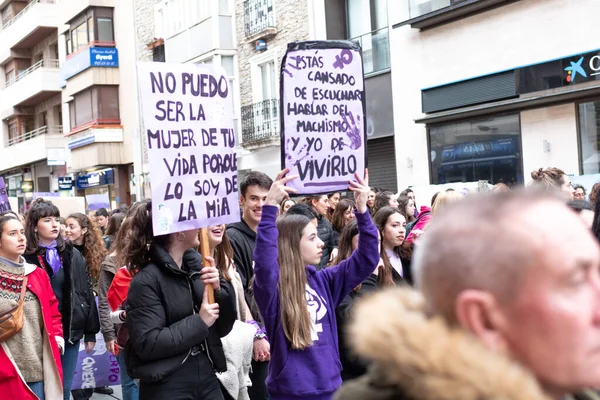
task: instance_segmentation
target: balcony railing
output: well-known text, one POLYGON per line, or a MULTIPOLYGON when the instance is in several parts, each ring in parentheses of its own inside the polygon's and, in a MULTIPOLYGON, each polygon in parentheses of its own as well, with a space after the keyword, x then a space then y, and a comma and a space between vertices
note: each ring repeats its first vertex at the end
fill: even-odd
POLYGON ((62 135, 63 131, 62 126, 44 126, 14 137, 9 139, 8 146, 10 146, 27 141, 36 137, 48 134, 58 134, 62 135))
POLYGON ((279 99, 272 99, 246 106, 241 107, 242 127, 242 145, 250 144, 269 139, 278 138, 280 129, 279 126, 279 99))
POLYGON ((21 80, 35 71, 40 68, 53 68, 57 69, 60 68, 59 60, 51 59, 44 59, 37 62, 33 65, 27 69, 21 72, 14 77, 8 80, 5 84, 5 88, 6 88, 21 80))
POLYGON ((24 15, 30 10, 37 4, 39 3, 48 4, 56 4, 56 0, 33 0, 21 11, 18 14, 11 18, 6 20, 2 21, 2 29, 5 29, 14 23, 24 15))
POLYGON ((273 7, 273 0, 246 0, 244 3, 244 18, 245 36, 249 37, 264 31, 269 28, 276 28, 275 15, 273 7))
POLYGON ((352 39, 360 43, 362 50, 364 74, 370 74, 389 69, 390 67, 390 61, 389 38, 388 27, 385 27, 352 39))

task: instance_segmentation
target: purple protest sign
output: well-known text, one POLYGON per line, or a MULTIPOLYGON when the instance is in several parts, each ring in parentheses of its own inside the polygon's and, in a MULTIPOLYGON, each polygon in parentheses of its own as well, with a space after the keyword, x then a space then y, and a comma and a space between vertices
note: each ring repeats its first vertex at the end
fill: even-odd
POLYGON ((9 202, 7 189, 6 188, 4 180, 1 176, 0 179, 0 212, 11 210, 10 202, 9 202))
POLYGON ((152 63, 139 63, 138 67, 146 141, 148 148, 152 194, 152 207, 154 236, 220 224, 225 224, 239 221, 237 177, 237 161, 233 115, 233 102, 227 74, 223 68, 209 65, 152 63))
POLYGON ((92 194, 84 196, 86 200, 88 210, 92 211, 97 210, 101 208, 110 209, 110 201, 108 193, 102 194, 92 194))
POLYGON ((281 146, 282 168, 289 168, 292 175, 299 175, 298 179, 291 181, 287 185, 296 188, 299 194, 313 194, 347 190, 355 172, 362 176, 367 163, 366 156, 366 134, 364 78, 360 46, 354 41, 310 41, 290 43, 281 65, 281 146))
POLYGON ((96 345, 91 353, 86 353, 83 341, 81 341, 76 369, 73 379, 72 390, 94 388, 99 387, 120 385, 120 371, 117 359, 115 356, 108 352, 102 334, 98 333, 96 336, 96 345))

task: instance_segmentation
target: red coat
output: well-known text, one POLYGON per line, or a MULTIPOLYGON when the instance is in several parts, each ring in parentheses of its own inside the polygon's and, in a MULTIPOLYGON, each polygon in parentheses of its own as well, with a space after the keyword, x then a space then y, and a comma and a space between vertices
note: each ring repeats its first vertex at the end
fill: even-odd
MULTIPOLYGON (((64 342, 62 328, 61 315, 58 310, 58 303, 51 286, 47 273, 43 270, 31 264, 25 264, 25 273, 28 277, 27 288, 39 299, 43 316, 45 331, 43 349, 43 363, 46 400, 63 400, 61 352, 59 344, 64 348, 64 342)), ((0 343, 0 393, 9 396, 6 398, 25 400, 37 400, 38 398, 27 386, 11 356, 6 343, 0 343)))

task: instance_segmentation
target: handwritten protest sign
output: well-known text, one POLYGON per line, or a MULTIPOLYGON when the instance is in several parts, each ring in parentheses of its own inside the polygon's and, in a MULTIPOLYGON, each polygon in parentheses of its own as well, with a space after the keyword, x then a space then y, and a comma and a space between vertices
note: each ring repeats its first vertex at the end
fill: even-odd
POLYGON ((282 63, 281 72, 282 91, 281 104, 282 133, 281 138, 282 167, 290 168, 290 173, 299 175, 299 179, 291 181, 287 184, 297 189, 299 194, 321 193, 346 190, 350 179, 354 179, 354 172, 362 174, 366 165, 366 129, 363 67, 359 45, 355 42, 347 41, 313 41, 290 43, 282 63))
POLYGON ((72 389, 87 389, 99 387, 120 385, 120 370, 117 358, 108 352, 102 333, 96 335, 96 345, 91 353, 86 353, 84 341, 80 341, 79 353, 72 384, 72 389))
POLYGON ((152 195, 152 206, 154 235, 160 235, 214 225, 239 221, 237 173, 237 158, 235 150, 235 133, 233 127, 232 94, 224 68, 204 65, 155 63, 139 63, 138 67, 145 132, 149 158, 152 195))
POLYGON ((1 176, 0 179, 0 213, 11 209, 10 203, 8 197, 8 193, 5 184, 4 180, 1 176))

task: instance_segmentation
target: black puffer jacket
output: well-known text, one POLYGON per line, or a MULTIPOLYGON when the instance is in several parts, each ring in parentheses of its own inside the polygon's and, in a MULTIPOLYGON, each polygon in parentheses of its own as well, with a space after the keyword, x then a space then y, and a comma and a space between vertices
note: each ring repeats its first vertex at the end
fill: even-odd
POLYGON ((226 336, 232 329, 236 316, 235 298, 232 287, 225 279, 221 278, 221 289, 215 293, 215 300, 219 305, 219 318, 210 329, 197 314, 202 301, 204 286, 200 278, 200 274, 202 259, 200 254, 194 250, 189 250, 184 254, 182 269, 179 269, 167 251, 160 247, 153 245, 151 249, 151 263, 143 267, 132 279, 128 293, 126 310, 127 314, 126 323, 129 333, 129 340, 126 346, 126 360, 129 376, 150 382, 158 382, 168 377, 180 367, 196 346, 208 348, 208 355, 216 372, 226 371, 226 362, 220 338, 226 336))
MULTIPOLYGON (((71 243, 67 242, 63 251, 59 252, 62 262, 65 275, 64 290, 62 294, 63 304, 62 322, 65 341, 74 344, 83 338, 85 342, 95 342, 95 336, 100 330, 99 315, 93 292, 87 264, 83 256, 71 243)), ((46 256, 46 250, 42 248, 39 252, 30 254, 24 256, 27 262, 43 268, 51 276, 51 271, 46 256)))
POLYGON ((326 268, 330 258, 332 252, 335 246, 334 242, 336 238, 335 238, 333 229, 328 219, 322 215, 319 215, 318 220, 318 224, 317 228, 318 232, 318 236, 324 243, 320 265, 319 264, 318 269, 322 269, 326 268))

